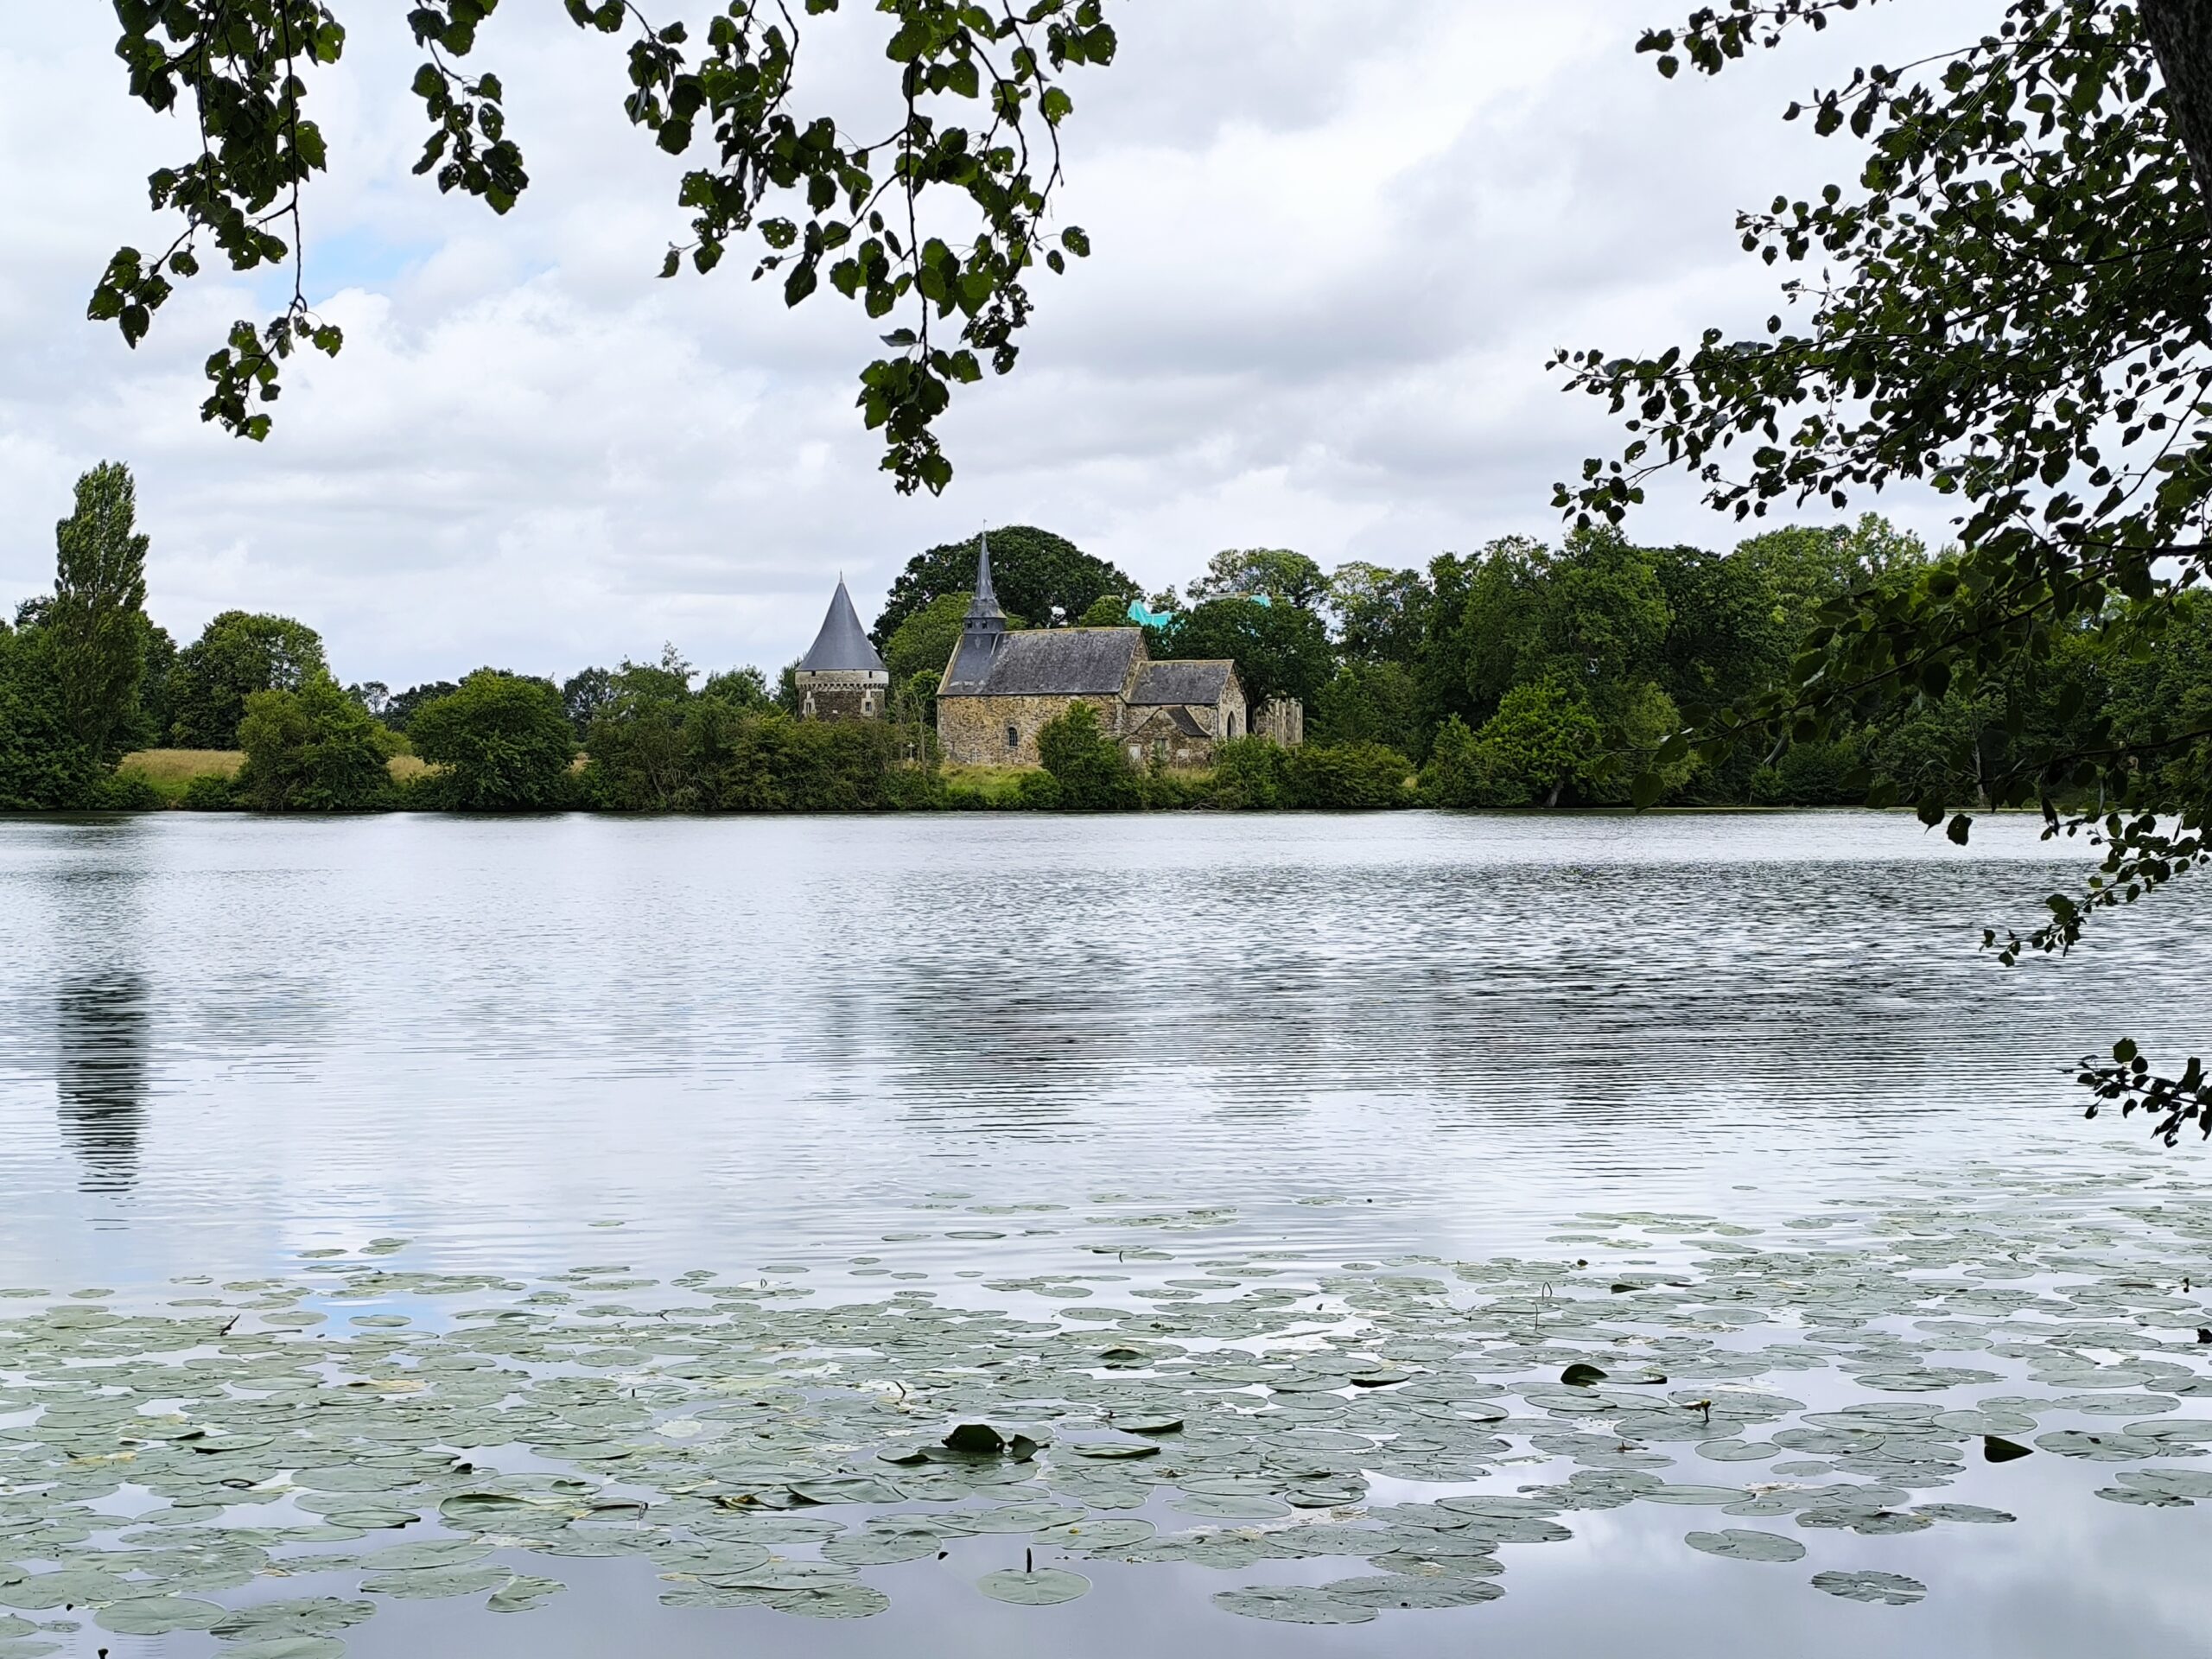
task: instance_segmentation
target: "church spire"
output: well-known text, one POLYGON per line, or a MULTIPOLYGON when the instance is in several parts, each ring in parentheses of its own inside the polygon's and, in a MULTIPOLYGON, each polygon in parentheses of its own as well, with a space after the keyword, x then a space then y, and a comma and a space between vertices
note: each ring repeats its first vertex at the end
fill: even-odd
POLYGON ((991 571, 987 531, 979 533, 979 552, 975 594, 966 615, 970 622, 994 620, 1003 621, 1004 614, 995 597, 991 571))

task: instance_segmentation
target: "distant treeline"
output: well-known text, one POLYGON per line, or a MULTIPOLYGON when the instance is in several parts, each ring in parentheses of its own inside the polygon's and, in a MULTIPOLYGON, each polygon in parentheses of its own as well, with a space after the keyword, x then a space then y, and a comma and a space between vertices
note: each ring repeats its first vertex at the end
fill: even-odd
MULTIPOLYGON (((134 809, 163 805, 303 811, 375 810, 691 811, 1617 805, 1669 732, 1713 719, 1779 675, 1838 596, 1939 580, 1942 561, 1881 519, 1757 535, 1729 551, 1636 546, 1611 534, 1575 534, 1556 547, 1511 537, 1414 569, 1352 562, 1331 572, 1286 549, 1224 551, 1185 588, 1147 595, 1123 573, 1048 531, 1011 526, 991 536, 996 591, 1016 626, 1126 626, 1131 600, 1170 620, 1146 631, 1155 658, 1234 658, 1250 700, 1300 698, 1310 741, 1297 751, 1249 739, 1225 744, 1204 773, 1135 767, 1083 709, 1046 729, 1041 772, 997 773, 941 766, 934 747, 934 691, 970 595, 976 544, 949 543, 915 556, 896 582, 873 631, 894 679, 889 720, 849 726, 799 721, 791 669, 698 674, 677 652, 552 679, 489 669, 404 690, 334 677, 316 632, 288 617, 226 611, 181 649, 143 613, 144 554, 128 470, 105 463, 79 480, 74 512, 58 527, 57 584, 0 625, 0 810, 134 809), (156 749, 212 752, 158 772, 124 756, 156 749)), ((2212 711, 2212 603, 2195 602, 2156 656, 2111 658, 2082 635, 2033 682, 1929 686, 1904 719, 1669 774, 1669 802, 1684 804, 1846 805, 1888 779, 1904 797, 1976 800, 2024 739, 2083 747, 2197 728, 2212 711)), ((2198 748, 2174 760, 2177 784, 2209 764, 2198 748)))

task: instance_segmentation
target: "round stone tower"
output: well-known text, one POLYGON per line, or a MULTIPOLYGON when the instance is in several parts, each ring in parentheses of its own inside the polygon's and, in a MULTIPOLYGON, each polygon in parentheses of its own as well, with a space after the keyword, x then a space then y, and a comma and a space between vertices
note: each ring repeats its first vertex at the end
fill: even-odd
POLYGON ((818 636, 794 673, 803 720, 869 720, 887 717, 891 677, 861 624, 841 576, 818 636))

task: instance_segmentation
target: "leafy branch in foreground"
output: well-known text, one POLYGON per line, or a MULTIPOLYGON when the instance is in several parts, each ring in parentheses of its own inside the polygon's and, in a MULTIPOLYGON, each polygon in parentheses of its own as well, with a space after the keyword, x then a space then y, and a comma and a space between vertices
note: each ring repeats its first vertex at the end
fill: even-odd
MULTIPOLYGON (((666 252, 660 275, 714 270, 734 241, 757 232, 764 249, 753 275, 780 274, 788 307, 829 284, 879 321, 907 306, 909 321, 882 337, 890 352, 863 370, 859 404, 902 492, 944 490, 953 472, 932 429, 957 385, 1012 371, 1033 307, 1027 278, 1039 262, 1058 275, 1090 246, 1080 228, 1046 229, 1062 173, 1059 130, 1074 106, 1061 79, 1070 67, 1111 63, 1117 43, 1102 1, 874 0, 893 26, 885 51, 898 70, 899 124, 876 137, 851 137, 833 114, 799 112, 800 19, 839 11, 841 0, 728 0, 694 58, 685 24, 653 25, 630 0, 564 0, 578 28, 629 37, 626 115, 671 155, 687 155, 707 127, 714 157, 686 173, 678 192, 694 239, 666 252), (975 228, 966 240, 931 232, 924 213, 945 196, 975 228)), ((97 285, 88 311, 137 346, 179 282, 198 274, 207 242, 241 272, 291 262, 295 284, 285 309, 262 327, 240 320, 207 363, 203 418, 255 441, 268 435, 283 364, 302 344, 335 356, 343 336, 308 306, 300 194, 327 162, 321 130, 305 114, 308 69, 339 61, 346 35, 322 0, 115 0, 131 95, 158 112, 184 107, 195 118, 196 154, 149 176, 152 207, 181 213, 184 226, 162 252, 118 249, 97 285)), ((427 56, 411 82, 431 127, 416 170, 506 213, 530 183, 521 149, 508 131, 499 76, 461 71, 499 0, 437 0, 410 8, 405 21, 427 56)))
MULTIPOLYGON (((1555 503, 1580 522, 1620 521, 1660 471, 1688 471, 1715 508, 1754 518, 1778 501, 1846 505, 1853 493, 1913 480, 1959 503, 1957 549, 1924 569, 1879 574, 1826 607, 1781 682, 1665 744, 1637 794, 1656 799, 1669 761, 1757 743, 1772 753, 2036 674, 2083 639, 2116 659, 2153 653, 2212 574, 2206 531, 2212 484, 2212 219, 2183 130, 2212 130, 2212 34, 2177 0, 2013 0, 1983 38, 1903 68, 1868 67, 1787 112, 1866 145, 1857 182, 1738 217, 1745 251, 1797 270, 1782 286, 1802 325, 1769 318, 1764 340, 1732 341, 1708 329, 1697 347, 1639 359, 1561 351, 1571 387, 1605 398, 1632 435, 1622 454, 1557 487, 1555 503)), ((2008 721, 2016 760, 1984 785, 1984 806, 2037 805, 2048 836, 2083 835, 2102 851, 2102 867, 2082 893, 2051 895, 2049 918, 2026 938, 1986 936, 2002 960, 2072 948, 2089 920, 2212 860, 2212 733, 2118 728, 2100 714, 2045 741, 2008 721)), ((1670 76, 1685 59, 1704 73, 1856 7, 1857 0, 1736 0, 1641 41, 1670 76)), ((2126 1044, 2124 1058, 2082 1074, 2101 1097, 2155 1110, 2166 1136, 2192 1116, 2212 1135, 2201 1067, 2161 1079, 2126 1044)), ((1932 793, 1915 802, 1922 820, 1967 842, 1973 816, 1932 793)), ((1876 804, 1897 797, 1878 778, 1859 778, 1876 804)))

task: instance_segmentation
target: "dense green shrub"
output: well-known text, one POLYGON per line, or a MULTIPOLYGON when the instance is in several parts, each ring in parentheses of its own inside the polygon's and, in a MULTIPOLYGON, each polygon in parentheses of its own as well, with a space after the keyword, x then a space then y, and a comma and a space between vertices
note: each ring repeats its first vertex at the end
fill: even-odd
POLYGON ((1039 731, 1039 754, 1046 770, 1058 783, 1060 807, 1074 810, 1119 810, 1142 804, 1138 774, 1116 743, 1104 732, 1093 707, 1077 700, 1039 731))
POLYGON ((1211 793, 1212 804, 1227 810, 1272 810, 1283 804, 1284 760, 1288 751, 1265 739, 1244 738, 1221 742, 1216 747, 1211 793))
POLYGON ((392 787, 377 722, 325 672, 316 672, 296 690, 266 689, 247 696, 238 735, 245 757, 236 780, 236 794, 257 811, 334 812, 365 810, 389 804, 392 787))
POLYGON ((188 779, 181 798, 181 804, 187 810, 219 811, 240 810, 241 804, 233 779, 219 774, 201 774, 188 779))
POLYGON ((153 781, 139 772, 111 772, 96 781, 90 792, 87 805, 100 811, 137 812, 161 810, 166 804, 153 781))
POLYGON ((1551 679, 1516 684, 1503 694, 1496 714, 1475 736, 1495 804, 1538 804, 1551 806, 1596 780, 1604 755, 1604 730, 1581 690, 1551 679))
POLYGON ((635 811, 701 810, 713 805, 715 784, 706 775, 718 770, 724 758, 721 748, 740 710, 715 698, 702 710, 690 687, 694 671, 671 649, 657 664, 625 662, 613 675, 591 721, 586 747, 589 759, 584 784, 591 803, 609 810, 635 811))
POLYGON ((1139 802, 1147 810, 1165 810, 1186 809, 1214 804, 1214 786, 1211 777, 1154 764, 1138 774, 1139 802))
POLYGON ((179 652, 167 677, 167 696, 173 711, 171 741, 178 747, 223 750, 241 747, 239 731, 248 696, 263 690, 298 691, 327 669, 320 636, 312 629, 289 618, 230 610, 212 619, 194 644, 179 652))
POLYGON ((1422 804, 1442 808, 1469 808, 1509 804, 1526 796, 1492 778, 1487 753, 1479 737, 1456 715, 1448 717, 1436 731, 1428 760, 1420 773, 1419 798, 1422 804))
POLYGON ((424 799, 446 810, 469 811, 531 811, 563 809, 574 800, 569 771, 576 751, 571 722, 560 690, 549 682, 484 669, 469 675, 451 695, 424 703, 411 715, 407 737, 419 756, 437 769, 423 785, 424 799))
POLYGON ((923 786, 904 778, 896 731, 877 721, 804 722, 779 712, 742 717, 731 734, 727 757, 711 779, 710 808, 728 811, 874 812, 909 804, 923 786))
POLYGON ((1377 743, 1309 745, 1286 751, 1282 772, 1282 802, 1287 806, 1306 809, 1350 810, 1396 807, 1412 804, 1408 781, 1414 767, 1402 753, 1377 743))
POLYGON ((1065 792, 1059 780, 1048 771, 1024 772, 1016 780, 1011 799, 1007 804, 1019 810, 1054 811, 1064 810, 1065 792))
POLYGON ((1753 804, 1769 806, 1822 806, 1855 804, 1864 799, 1865 786, 1853 787, 1852 774, 1864 766, 1860 747, 1854 739, 1841 741, 1792 745, 1772 766, 1760 766, 1751 778, 1750 796, 1753 804))

